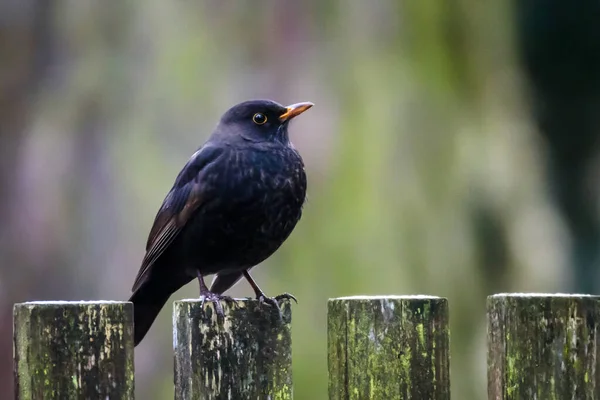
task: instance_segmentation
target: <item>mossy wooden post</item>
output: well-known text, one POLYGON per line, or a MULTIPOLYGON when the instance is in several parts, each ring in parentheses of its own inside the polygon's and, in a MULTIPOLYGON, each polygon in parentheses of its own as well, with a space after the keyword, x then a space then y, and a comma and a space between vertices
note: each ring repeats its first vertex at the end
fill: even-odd
POLYGON ((328 305, 328 346, 329 400, 365 399, 376 400, 450 400, 448 303, 445 298, 426 296, 395 296, 361 297, 330 298, 328 305))
POLYGON ((600 297, 587 295, 535 294, 500 294, 488 297, 488 395, 490 400, 545 399, 574 399, 583 400, 600 399, 600 297))
POLYGON ((174 329, 175 379, 175 400, 213 400, 217 399, 256 400, 262 399, 281 400, 292 399, 291 316, 291 306, 288 300, 281 300, 282 320, 275 308, 265 304, 259 307, 259 301, 252 299, 238 299, 237 304, 228 304, 222 302, 226 319, 218 321, 212 302, 205 302, 204 307, 198 299, 175 302, 173 319, 174 329))
POLYGON ((133 399, 134 389, 133 305, 127 302, 28 302, 14 305, 14 360, 15 398, 21 400, 122 399, 133 399))

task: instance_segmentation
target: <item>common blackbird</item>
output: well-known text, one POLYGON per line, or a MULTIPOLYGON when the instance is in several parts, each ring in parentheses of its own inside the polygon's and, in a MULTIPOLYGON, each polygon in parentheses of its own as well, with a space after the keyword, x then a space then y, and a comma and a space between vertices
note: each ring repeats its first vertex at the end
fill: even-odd
POLYGON ((134 284, 130 300, 134 305, 134 340, 137 347, 171 294, 192 280, 198 277, 201 299, 214 302, 217 313, 222 317, 223 312, 220 300, 233 300, 221 294, 235 284, 242 276, 246 278, 260 301, 278 307, 277 299, 282 297, 293 298, 289 293, 269 299, 248 273, 251 268, 266 259, 278 249, 291 233, 301 216, 307 184, 302 158, 289 140, 288 129, 289 121, 314 105, 308 102, 298 103, 286 107, 269 100, 252 100, 235 105, 224 114, 207 142, 195 152, 179 174, 156 216, 147 241, 146 252, 134 284), (204 275, 216 274, 210 290, 205 286, 204 275))

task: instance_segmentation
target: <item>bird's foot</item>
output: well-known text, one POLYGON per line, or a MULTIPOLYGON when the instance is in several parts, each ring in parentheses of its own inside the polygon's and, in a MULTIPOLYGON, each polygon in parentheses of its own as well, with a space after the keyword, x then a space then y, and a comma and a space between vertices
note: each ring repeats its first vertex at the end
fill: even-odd
POLYGON ((264 293, 260 293, 257 297, 260 307, 264 304, 268 304, 271 306, 275 307, 278 312, 279 318, 281 320, 283 320, 282 312, 279 303, 282 299, 293 300, 297 303, 297 299, 292 295, 288 293, 284 293, 273 297, 267 297, 264 293))
POLYGON ((202 306, 204 306, 205 301, 209 301, 212 302, 215 308, 215 311, 219 317, 224 318, 224 311, 222 306, 221 301, 222 300, 229 303, 237 304, 237 300, 229 296, 217 294, 209 291, 205 291, 207 292, 202 293, 200 297, 202 306))
POLYGON ((275 297, 278 301, 282 299, 293 300, 297 305, 298 303, 296 297, 291 294, 286 292, 276 296, 275 297))

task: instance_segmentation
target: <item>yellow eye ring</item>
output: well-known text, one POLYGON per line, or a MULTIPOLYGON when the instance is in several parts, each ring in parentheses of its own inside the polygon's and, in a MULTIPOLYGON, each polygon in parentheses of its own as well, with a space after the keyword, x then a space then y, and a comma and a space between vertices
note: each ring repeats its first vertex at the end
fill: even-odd
POLYGON ((267 118, 264 114, 260 113, 256 113, 253 117, 253 122, 258 125, 262 125, 266 123, 267 122, 267 118))

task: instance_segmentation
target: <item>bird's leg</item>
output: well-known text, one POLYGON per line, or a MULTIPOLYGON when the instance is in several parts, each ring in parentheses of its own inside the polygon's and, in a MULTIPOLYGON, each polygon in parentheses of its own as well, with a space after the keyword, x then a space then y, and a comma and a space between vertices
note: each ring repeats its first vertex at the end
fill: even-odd
POLYGON ((243 273, 244 276, 254 290, 256 297, 259 301, 260 304, 265 303, 269 304, 273 306, 278 310, 280 318, 282 317, 281 310, 279 305, 278 300, 285 299, 289 299, 293 300, 297 303, 296 298, 292 295, 288 293, 284 293, 274 297, 267 297, 254 280, 247 269, 243 273))
POLYGON ((200 296, 202 300, 202 306, 206 300, 210 301, 214 304, 217 315, 224 318, 224 311, 220 301, 222 300, 230 302, 236 303, 236 300, 230 297, 214 293, 209 290, 205 284, 203 276, 198 271, 198 278, 200 289, 200 296))

